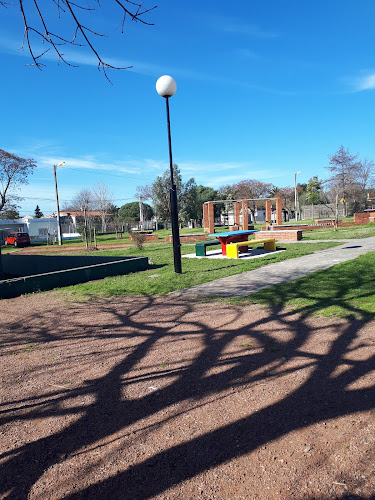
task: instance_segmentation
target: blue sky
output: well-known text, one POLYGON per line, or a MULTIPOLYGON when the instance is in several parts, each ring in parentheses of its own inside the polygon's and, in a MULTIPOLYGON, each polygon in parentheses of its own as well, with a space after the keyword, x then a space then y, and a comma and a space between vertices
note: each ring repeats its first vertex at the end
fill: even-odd
MULTIPOLYGON (((85 48, 64 48, 67 59, 80 67, 73 68, 57 63, 52 53, 46 54, 43 72, 27 64, 31 62, 27 50, 21 50, 23 29, 18 7, 0 8, 0 37, 2 116, 2 135, 1 148, 37 160, 38 166, 29 183, 18 193, 26 198, 21 204, 21 214, 32 213, 37 203, 45 214, 55 210, 52 165, 61 161, 67 162, 58 171, 59 193, 62 205, 81 189, 93 187, 99 181, 106 183, 117 205, 133 201, 137 186, 149 184, 168 168, 168 149, 164 99, 156 94, 155 85, 158 76, 169 74, 177 80, 177 92, 170 102, 174 162, 179 165, 184 180, 195 177, 196 183, 216 187, 246 179, 256 179, 272 183, 279 187, 293 185, 295 172, 302 170, 297 181, 306 182, 313 174, 326 179, 328 159, 341 145, 375 161, 374 123, 375 85, 375 2, 370 0, 241 0, 234 4, 220 0, 214 2, 162 0, 147 18, 154 27, 128 22, 122 36, 117 8, 108 6, 88 15, 94 29, 108 34, 109 38, 92 40, 104 59, 118 66, 133 65, 133 70, 108 72, 112 85, 98 72, 95 57, 85 48)), ((55 29, 63 29, 55 19, 53 2, 47 12, 55 29)), ((153 0, 145 0, 144 6, 153 7, 153 0)))

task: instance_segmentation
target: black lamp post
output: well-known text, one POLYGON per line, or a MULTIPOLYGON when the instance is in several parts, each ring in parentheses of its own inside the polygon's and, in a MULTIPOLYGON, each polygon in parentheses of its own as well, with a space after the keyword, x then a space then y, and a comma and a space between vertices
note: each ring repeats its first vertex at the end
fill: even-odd
POLYGON ((179 233, 178 213, 177 194, 176 186, 174 182, 172 153, 170 125, 169 104, 169 98, 173 96, 177 88, 175 80, 171 77, 167 75, 164 75, 157 80, 156 87, 158 94, 166 99, 167 124, 168 130, 169 153, 171 186, 170 191, 170 206, 171 212, 172 232, 173 244, 174 264, 175 274, 182 274, 181 257, 181 249, 179 233))

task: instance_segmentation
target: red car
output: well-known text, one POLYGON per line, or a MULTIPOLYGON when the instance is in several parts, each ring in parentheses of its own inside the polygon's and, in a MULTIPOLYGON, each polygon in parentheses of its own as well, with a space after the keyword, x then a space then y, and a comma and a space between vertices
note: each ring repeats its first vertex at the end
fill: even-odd
POLYGON ((29 246, 30 244, 30 238, 28 234, 26 233, 21 232, 17 232, 15 233, 11 233, 6 237, 5 241, 5 245, 14 245, 15 247, 24 246, 29 246))

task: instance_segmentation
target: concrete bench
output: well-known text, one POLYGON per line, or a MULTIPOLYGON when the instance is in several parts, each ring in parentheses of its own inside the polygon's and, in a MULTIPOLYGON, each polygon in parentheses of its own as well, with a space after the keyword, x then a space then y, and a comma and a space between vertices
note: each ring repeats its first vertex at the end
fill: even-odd
POLYGON ((274 238, 265 238, 267 239, 252 240, 246 241, 241 242, 231 243, 226 246, 227 254, 227 258, 239 258, 239 247, 247 247, 252 245, 256 245, 262 243, 264 244, 264 250, 269 251, 276 251, 276 243, 274 238))
POLYGON ((216 245, 220 244, 220 241, 216 240, 214 241, 209 241, 198 243, 197 242, 195 246, 196 256, 206 256, 206 247, 209 246, 216 245))

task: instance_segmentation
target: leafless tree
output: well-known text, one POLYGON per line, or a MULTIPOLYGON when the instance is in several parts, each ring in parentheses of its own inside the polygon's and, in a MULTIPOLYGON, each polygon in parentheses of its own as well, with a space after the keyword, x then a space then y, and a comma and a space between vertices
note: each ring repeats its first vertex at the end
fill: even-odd
POLYGON ((0 149, 0 211, 15 205, 16 202, 22 200, 16 193, 17 188, 20 186, 28 183, 28 176, 33 173, 34 168, 37 166, 35 160, 22 158, 0 149))
POLYGON ((331 177, 326 181, 331 191, 333 188, 336 193, 340 192, 345 208, 345 215, 347 215, 347 201, 353 194, 358 180, 359 170, 358 154, 351 154, 347 148, 346 151, 342 145, 334 155, 329 156, 329 166, 327 167, 331 174, 331 177))
POLYGON ((106 220, 108 216, 109 210, 113 203, 113 198, 111 193, 110 193, 107 185, 99 181, 93 190, 93 202, 96 208, 100 213, 102 224, 102 232, 106 232, 106 220))
MULTIPOLYGON (((101 6, 100 0, 35 0, 29 1, 23 0, 13 3, 4 0, 0 0, 0 6, 7 7, 15 7, 18 3, 24 26, 24 37, 22 46, 26 45, 30 53, 33 63, 31 63, 41 70, 44 65, 41 61, 44 55, 50 50, 54 51, 58 59, 70 66, 76 66, 68 61, 64 53, 64 46, 71 46, 78 47, 87 46, 97 59, 98 63, 98 70, 102 69, 107 79, 107 68, 118 69, 127 69, 131 67, 117 67, 103 60, 94 45, 93 38, 108 36, 98 32, 92 27, 93 20, 92 11, 100 21, 100 14, 96 13, 101 6), (46 48, 40 51, 36 43, 38 38, 46 48), (58 26, 57 31, 54 26, 58 26)), ((145 16, 157 6, 144 8, 143 3, 129 0, 107 0, 105 4, 118 7, 118 18, 123 33, 126 19, 148 25, 153 25, 145 20, 145 16)))
POLYGON ((282 200, 282 204, 285 209, 290 213, 294 210, 295 198, 295 192, 294 187, 286 186, 288 187, 279 188, 277 192, 277 197, 280 197, 282 200))
POLYGON ((358 167, 358 180, 360 184, 361 190, 366 191, 370 186, 370 185, 374 183, 375 169, 375 162, 365 157, 364 160, 360 161, 358 167))
MULTIPOLYGON (((235 193, 236 197, 243 199, 251 199, 266 198, 269 194, 273 186, 269 183, 265 183, 257 180, 243 180, 231 187, 235 193)), ((249 209, 252 215, 252 219, 255 220, 255 211, 260 202, 254 201, 249 202, 249 209)))
POLYGON ((91 190, 87 189, 82 189, 75 195, 73 199, 68 202, 64 204, 64 210, 69 211, 82 211, 84 206, 86 210, 93 210, 93 194, 91 190))

